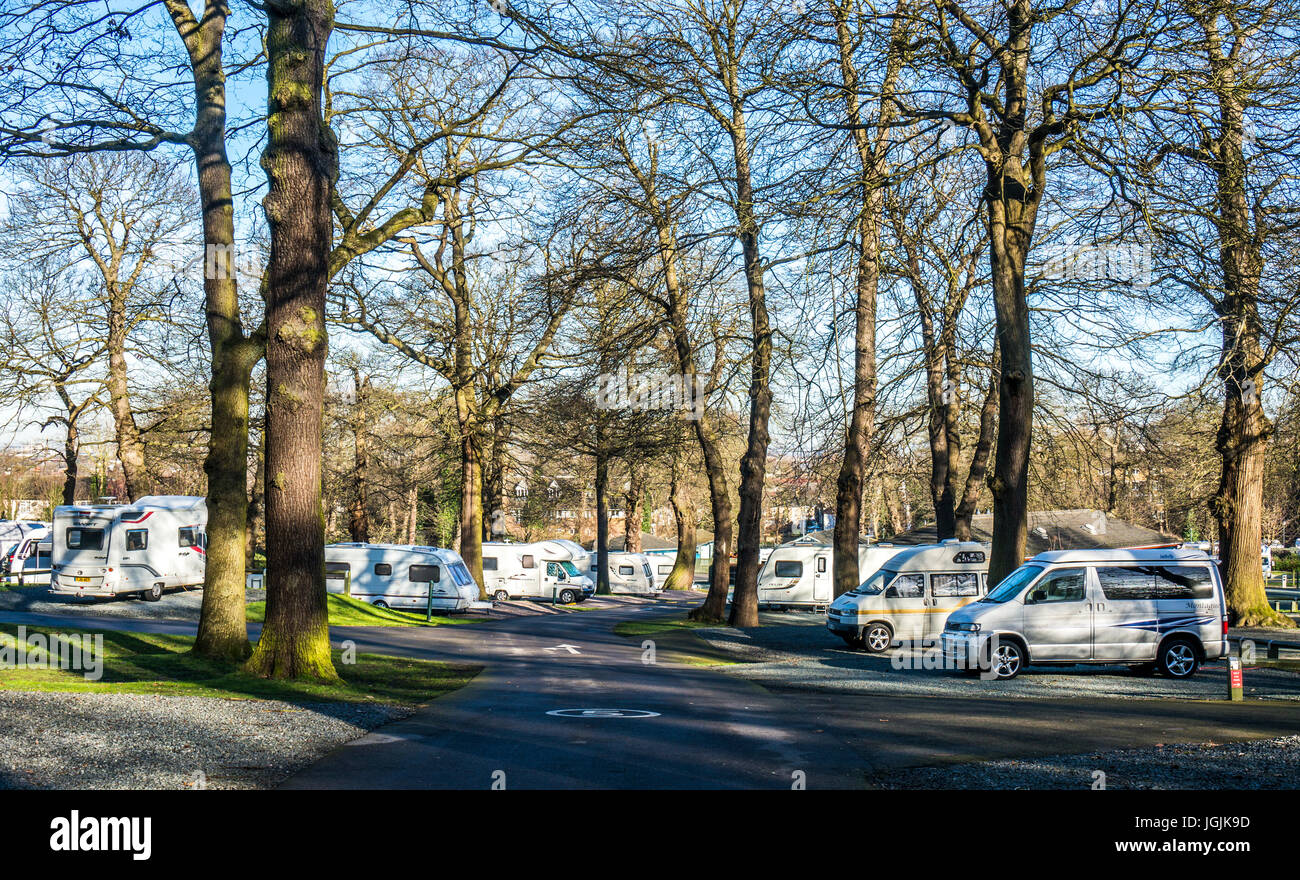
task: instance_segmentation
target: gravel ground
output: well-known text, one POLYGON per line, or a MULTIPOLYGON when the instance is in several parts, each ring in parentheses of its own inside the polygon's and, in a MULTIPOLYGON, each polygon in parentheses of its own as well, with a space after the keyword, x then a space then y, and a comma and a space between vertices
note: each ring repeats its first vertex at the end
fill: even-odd
MULTIPOLYGON (((1221 663, 1206 665, 1193 679, 1181 681, 1138 675, 1124 666, 1031 667, 1011 682, 984 681, 940 669, 927 669, 920 658, 897 649, 877 655, 851 650, 825 629, 822 615, 787 613, 763 613, 760 618, 764 626, 751 630, 697 629, 692 632, 711 645, 747 662, 719 669, 768 686, 848 693, 947 696, 991 696, 1025 698, 1104 697, 1139 699, 1174 697, 1189 699, 1224 699, 1227 687, 1225 666, 1221 663)), ((1245 673, 1246 697, 1300 701, 1300 673, 1249 667, 1245 673)), ((1266 636, 1250 630, 1247 635, 1266 636)))
POLYGON ((1300 735, 1282 738, 1225 744, 1173 744, 1154 747, 947 766, 898 770, 867 777, 867 786, 884 789, 1090 789, 1094 784, 1096 770, 1104 773, 1105 788, 1121 790, 1206 789, 1300 789, 1300 735))
MULTIPOLYGON (((158 602, 150 602, 135 598, 80 598, 50 594, 44 586, 0 590, 0 610, 4 611, 57 614, 94 615, 141 619, 198 620, 202 601, 202 590, 179 590, 166 593, 158 602)), ((265 590, 248 590, 247 602, 265 600, 265 590)))
POLYGON ((6 721, 0 728, 0 788, 109 789, 252 789, 272 787, 340 745, 376 727, 411 714, 411 709, 387 705, 339 703, 291 704, 275 701, 121 694, 0 692, 0 713, 6 721))

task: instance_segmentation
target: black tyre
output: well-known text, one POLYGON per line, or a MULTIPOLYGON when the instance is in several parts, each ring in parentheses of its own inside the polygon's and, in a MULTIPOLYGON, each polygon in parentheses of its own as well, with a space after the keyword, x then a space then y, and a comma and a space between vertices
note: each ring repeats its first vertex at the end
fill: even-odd
POLYGON ((387 602, 381 599, 373 601, 373 606, 380 608, 387 609, 390 607, 387 602))
POLYGON ((508 601, 510 597, 508 592, 505 590, 498 590, 493 593, 493 599, 496 601, 508 601))
POLYGON ((1175 638, 1168 641, 1161 646, 1157 659, 1157 667, 1162 674, 1175 679, 1188 679, 1197 672, 1200 664, 1200 657, 1196 645, 1188 638, 1175 638))
POLYGON ((893 642, 893 633, 888 624, 881 622, 874 622, 864 628, 861 637, 862 645, 868 653, 880 653, 889 649, 893 642))
POLYGON ((163 592, 162 584, 155 584, 141 593, 141 597, 146 601, 157 602, 162 598, 163 592))
POLYGON ((566 589, 559 592, 558 603, 567 605, 572 604, 576 601, 576 593, 572 590, 566 589))

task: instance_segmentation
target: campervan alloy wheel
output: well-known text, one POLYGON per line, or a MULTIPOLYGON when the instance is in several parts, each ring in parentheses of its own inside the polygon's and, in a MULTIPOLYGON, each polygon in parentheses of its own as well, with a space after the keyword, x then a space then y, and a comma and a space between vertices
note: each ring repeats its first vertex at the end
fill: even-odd
POLYGON ((862 642, 866 650, 871 653, 880 653, 891 647, 893 640, 893 634, 891 629, 887 624, 880 622, 869 624, 863 631, 862 642))
POLYGON ((1158 660, 1158 666, 1161 672, 1172 678, 1179 679, 1188 678, 1195 674, 1199 666, 1199 657, 1195 646, 1190 640, 1182 638, 1175 638, 1166 643, 1161 648, 1158 660))
POLYGON ((493 595, 493 599, 496 601, 509 601, 509 593, 505 590, 496 590, 493 595))
POLYGON ((1023 650, 1017 643, 1010 641, 1001 641, 992 654, 990 668, 998 679, 1011 679, 1019 674, 1023 666, 1023 650))
POLYGON ((155 602, 160 600, 163 594, 163 587, 161 583, 156 583, 140 594, 147 601, 155 602))
POLYGON ((561 604, 574 604, 576 597, 575 591, 566 588, 559 593, 558 600, 561 604))

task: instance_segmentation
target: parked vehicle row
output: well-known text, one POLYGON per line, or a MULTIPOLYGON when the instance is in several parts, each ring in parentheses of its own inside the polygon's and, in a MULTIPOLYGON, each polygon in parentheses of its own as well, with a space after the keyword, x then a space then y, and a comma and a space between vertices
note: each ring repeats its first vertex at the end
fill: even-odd
POLYGON ((947 542, 901 550, 862 582, 858 589, 838 598, 828 610, 827 628, 852 646, 879 653, 900 642, 940 644, 947 668, 990 671, 998 678, 1012 678, 1030 665, 1125 664, 1176 678, 1191 677, 1203 663, 1226 655, 1228 622, 1223 586, 1217 565, 1203 551, 1184 548, 1051 551, 1037 555, 990 589, 986 545, 947 542))
POLYGON ((479 589, 459 554, 447 549, 419 546, 357 543, 330 544, 325 547, 326 583, 328 592, 342 594, 383 608, 452 611, 464 611, 491 605, 479 602, 479 589))
POLYGON ((594 581, 590 574, 590 557, 587 551, 575 542, 559 539, 518 544, 491 542, 482 544, 484 588, 497 601, 526 598, 554 600, 562 604, 570 604, 590 597, 595 591, 594 581))

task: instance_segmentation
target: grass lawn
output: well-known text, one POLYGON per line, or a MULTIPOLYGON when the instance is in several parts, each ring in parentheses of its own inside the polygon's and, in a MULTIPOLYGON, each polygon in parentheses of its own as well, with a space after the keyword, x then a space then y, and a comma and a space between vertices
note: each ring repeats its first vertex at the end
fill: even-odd
MULTIPOLYGON (((473 618, 436 615, 427 623, 423 612, 411 613, 382 608, 339 594, 329 593, 327 597, 329 623, 335 626, 429 626, 470 624, 483 622, 486 618, 473 618)), ((247 620, 254 622, 263 622, 265 618, 265 601, 260 601, 247 604, 247 620)))
MULTIPOLYGON (((88 682, 81 671, 50 669, 0 668, 0 690, 157 694, 175 696, 199 696, 232 699, 269 699, 296 702, 312 701, 377 702, 413 705, 423 703, 462 687, 481 671, 481 667, 365 654, 356 655, 354 664, 341 663, 341 652, 333 651, 335 666, 343 681, 333 684, 269 680, 245 675, 237 663, 218 663, 189 654, 192 637, 120 632, 103 632, 102 679, 88 682)), ((12 646, 16 641, 17 625, 0 624, 0 640, 12 646)), ((27 634, 55 632, 71 635, 88 632, 29 626, 27 634)))
POLYGON ((689 619, 685 613, 669 615, 641 620, 625 621, 617 624, 613 630, 616 635, 625 636, 638 636, 653 635, 692 629, 718 626, 721 624, 696 621, 689 619))

